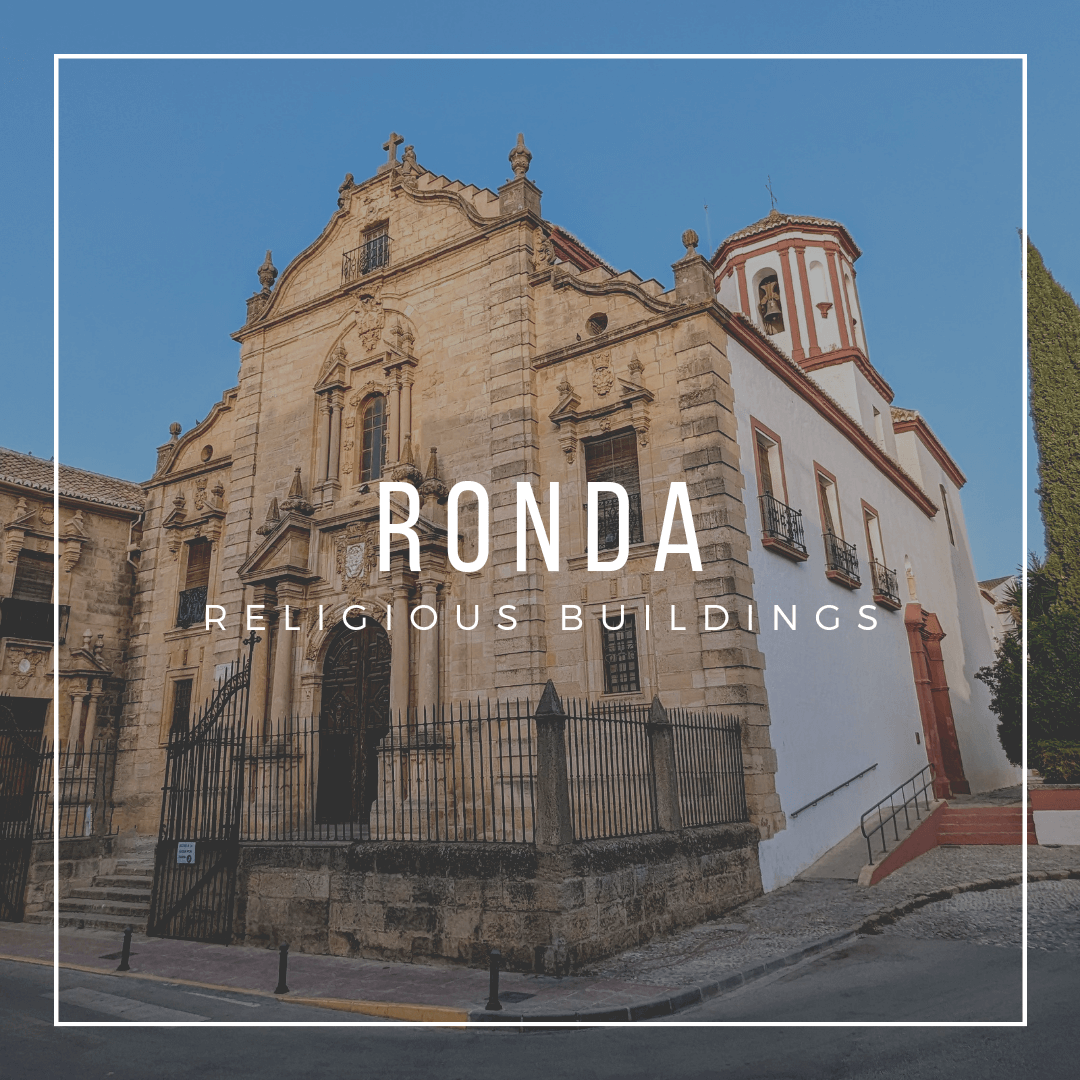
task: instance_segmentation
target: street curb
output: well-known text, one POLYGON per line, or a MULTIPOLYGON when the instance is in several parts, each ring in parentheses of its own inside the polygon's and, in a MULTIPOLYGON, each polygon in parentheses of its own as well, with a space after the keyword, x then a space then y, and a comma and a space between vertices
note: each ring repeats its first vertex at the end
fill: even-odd
MULTIPOLYGON (((563 1025, 643 1022, 669 1016, 757 980, 781 968, 795 965, 803 960, 861 934, 875 933, 911 912, 966 892, 1005 888, 1023 883, 1024 874, 1019 873, 1000 878, 980 879, 953 885, 915 896, 864 918, 856 925, 774 959, 731 974, 719 980, 685 988, 673 994, 632 1005, 568 1013, 530 1014, 455 1009, 446 1006, 280 995, 271 992, 132 971, 124 972, 60 961, 59 968, 109 976, 147 980, 260 997, 302 1005, 405 1021, 463 1025, 563 1025)), ((1080 869, 1029 871, 1027 881, 1080 879, 1080 869)), ((38 958, 0 954, 0 960, 51 966, 52 962, 38 958)))
MULTIPOLYGON (((615 1023, 638 1022, 670 1015, 735 989, 782 968, 795 965, 805 959, 861 934, 874 933, 915 910, 965 892, 1004 888, 1023 883, 1023 873, 1016 873, 1003 878, 981 879, 945 887, 928 894, 919 894, 908 900, 868 916, 855 926, 826 937, 785 955, 729 975, 718 981, 688 987, 676 994, 631 1006, 566 1014, 535 1015, 492 1013, 485 1010, 475 1010, 469 1014, 469 1023, 530 1025, 540 1023, 615 1023)), ((1028 872, 1028 883, 1046 880, 1080 879, 1080 869, 1028 872)))

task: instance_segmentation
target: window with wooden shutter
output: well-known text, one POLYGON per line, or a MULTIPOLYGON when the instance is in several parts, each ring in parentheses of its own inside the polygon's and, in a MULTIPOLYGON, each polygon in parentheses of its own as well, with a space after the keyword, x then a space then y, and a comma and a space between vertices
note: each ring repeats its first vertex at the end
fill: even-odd
MULTIPOLYGON (((586 482, 619 483, 627 493, 629 504, 629 543, 642 543, 643 537, 640 486, 638 467, 636 435, 633 429, 585 441, 586 482)), ((602 550, 618 547, 618 503, 614 494, 598 498, 598 546, 602 550)))
POLYGON ((187 732, 189 725, 193 679, 176 679, 173 684, 173 702, 171 718, 171 730, 177 732, 187 732))
POLYGON ((189 543, 187 567, 185 581, 185 590, 208 587, 210 566, 211 546, 207 540, 197 540, 189 543))
POLYGON ((15 599, 47 603, 51 603, 53 588, 53 556, 47 553, 24 550, 18 553, 15 576, 11 597, 15 599))

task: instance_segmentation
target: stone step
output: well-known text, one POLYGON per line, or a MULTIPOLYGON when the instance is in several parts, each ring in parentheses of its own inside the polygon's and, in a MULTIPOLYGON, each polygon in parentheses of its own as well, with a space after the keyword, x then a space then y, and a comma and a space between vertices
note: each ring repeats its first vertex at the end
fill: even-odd
POLYGON ((149 910, 149 900, 140 903, 126 902, 118 900, 106 900, 71 898, 65 898, 61 903, 60 916, 89 914, 94 915, 102 914, 130 918, 141 918, 145 920, 149 910))
POLYGON ((149 891, 152 887, 152 877, 129 876, 114 874, 107 875, 96 875, 92 881, 93 887, 110 888, 119 888, 149 891))
POLYGON ((151 895, 151 889, 131 888, 124 888, 112 886, 105 887, 98 885, 71 888, 65 895, 65 901, 70 898, 105 901, 110 900, 123 901, 133 903, 149 903, 151 895))
POLYGON ((70 913, 62 910, 59 916, 60 927, 75 929, 98 929, 115 931, 121 942, 124 929, 129 926, 137 933, 145 932, 147 919, 145 915, 141 918, 112 916, 103 914, 99 915, 79 913, 70 913))

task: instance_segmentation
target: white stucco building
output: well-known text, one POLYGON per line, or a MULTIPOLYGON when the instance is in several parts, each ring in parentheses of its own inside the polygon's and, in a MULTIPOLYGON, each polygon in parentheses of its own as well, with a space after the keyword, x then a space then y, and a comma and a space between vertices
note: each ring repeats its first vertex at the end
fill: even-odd
POLYGON ((976 669, 993 661, 994 648, 982 610, 960 498, 965 477, 917 411, 894 406, 892 389, 871 363, 853 264, 862 253, 841 223, 775 212, 723 241, 713 259, 719 303, 746 318, 758 332, 743 342, 732 336, 729 352, 741 456, 749 489, 744 493, 772 727, 777 763, 776 784, 787 827, 760 845, 764 888, 788 881, 847 834, 865 809, 931 760, 936 766, 938 795, 993 789, 1019 780, 997 741, 987 688, 973 679, 976 669), (874 630, 858 615, 862 605, 873 605, 874 630), (760 531, 754 533, 753 497, 762 505, 760 531), (804 812, 800 809, 847 781, 853 781, 804 812))

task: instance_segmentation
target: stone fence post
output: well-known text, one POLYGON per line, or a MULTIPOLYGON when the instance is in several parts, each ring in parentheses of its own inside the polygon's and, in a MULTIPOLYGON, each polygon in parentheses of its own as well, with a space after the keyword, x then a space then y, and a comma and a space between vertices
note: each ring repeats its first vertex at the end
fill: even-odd
POLYGON ((653 696, 647 728, 650 742, 658 823, 661 831, 678 831, 681 827, 681 820, 672 727, 669 717, 658 696, 653 696))
POLYGON ((535 796, 534 840, 537 847, 548 849, 573 844, 573 832, 569 798, 568 765, 565 744, 565 730, 566 716, 552 681, 548 680, 534 715, 537 745, 537 766, 535 796))

